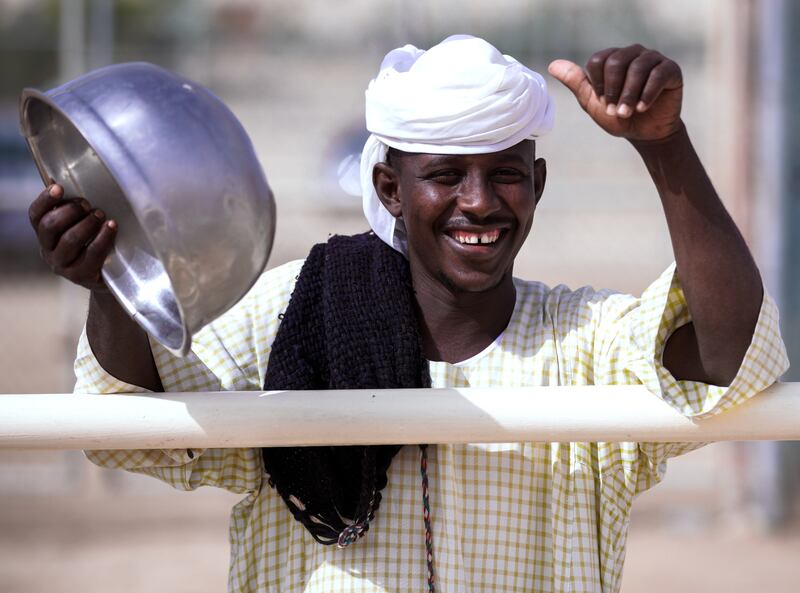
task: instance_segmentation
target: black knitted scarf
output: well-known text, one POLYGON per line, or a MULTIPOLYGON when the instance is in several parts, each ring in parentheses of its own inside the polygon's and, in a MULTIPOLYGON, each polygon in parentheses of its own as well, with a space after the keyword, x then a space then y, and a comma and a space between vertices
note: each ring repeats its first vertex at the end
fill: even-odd
MULTIPOLYGON (((350 236, 336 236, 312 249, 303 266, 271 350, 264 386, 264 390, 363 389, 430 387, 428 364, 422 353, 413 301, 413 290, 407 261, 372 233, 350 236)), ((262 448, 262 454, 270 485, 276 489, 292 513, 319 543, 346 545, 359 538, 367 531, 381 500, 381 490, 387 485, 387 470, 400 445, 373 446, 262 448)))

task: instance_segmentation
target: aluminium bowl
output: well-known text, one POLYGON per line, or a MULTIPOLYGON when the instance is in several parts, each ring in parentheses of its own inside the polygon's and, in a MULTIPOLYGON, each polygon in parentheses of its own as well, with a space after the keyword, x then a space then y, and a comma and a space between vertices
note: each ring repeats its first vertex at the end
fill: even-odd
POLYGON ((275 202, 250 140, 239 121, 220 100, 204 87, 150 63, 123 63, 95 70, 50 91, 24 90, 20 102, 20 124, 45 185, 54 182, 63 186, 66 198, 83 197, 119 223, 115 244, 102 269, 103 278, 114 295, 137 323, 174 354, 185 355, 190 349, 192 335, 229 309, 251 288, 265 267, 275 232, 275 202))

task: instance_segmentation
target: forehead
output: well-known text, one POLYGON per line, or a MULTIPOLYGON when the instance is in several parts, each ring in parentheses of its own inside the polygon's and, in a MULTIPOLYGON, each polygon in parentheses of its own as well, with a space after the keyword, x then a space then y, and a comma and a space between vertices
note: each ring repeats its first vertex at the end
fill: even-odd
POLYGON ((431 166, 452 163, 472 163, 492 165, 503 163, 515 163, 532 165, 535 157, 535 141, 525 140, 502 151, 478 154, 446 154, 424 153, 414 153, 393 151, 403 158, 403 163, 419 167, 431 166))

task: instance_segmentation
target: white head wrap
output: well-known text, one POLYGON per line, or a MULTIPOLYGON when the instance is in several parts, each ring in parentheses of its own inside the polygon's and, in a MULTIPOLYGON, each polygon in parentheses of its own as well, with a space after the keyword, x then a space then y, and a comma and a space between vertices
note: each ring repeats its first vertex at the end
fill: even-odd
POLYGON ((554 123, 554 106, 543 77, 481 39, 465 35, 455 35, 426 51, 408 45, 391 51, 384 58, 377 77, 371 81, 366 92, 366 126, 370 135, 359 158, 355 155, 342 162, 339 169, 341 187, 350 193, 362 196, 364 213, 372 229, 382 240, 402 253, 407 254, 405 230, 402 220, 395 219, 382 204, 375 191, 372 179, 375 164, 385 160, 387 146, 408 152, 438 154, 475 154, 501 151, 527 139, 533 139, 550 131, 554 123))

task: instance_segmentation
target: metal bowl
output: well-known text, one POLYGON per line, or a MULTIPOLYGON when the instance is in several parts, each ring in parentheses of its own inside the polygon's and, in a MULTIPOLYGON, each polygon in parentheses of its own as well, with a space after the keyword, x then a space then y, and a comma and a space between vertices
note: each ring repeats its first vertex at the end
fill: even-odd
POLYGON ((173 353, 184 356, 190 349, 192 334, 233 306, 252 286, 266 265, 274 235, 276 205, 247 133, 229 109, 207 89, 157 66, 145 63, 125 63, 99 69, 45 93, 26 88, 20 99, 21 127, 45 184, 55 181, 64 187, 65 197, 84 197, 119 223, 114 249, 103 265, 102 274, 110 289, 135 321, 173 353))

